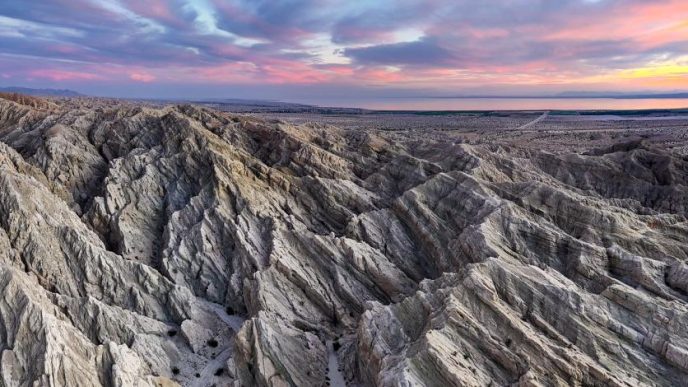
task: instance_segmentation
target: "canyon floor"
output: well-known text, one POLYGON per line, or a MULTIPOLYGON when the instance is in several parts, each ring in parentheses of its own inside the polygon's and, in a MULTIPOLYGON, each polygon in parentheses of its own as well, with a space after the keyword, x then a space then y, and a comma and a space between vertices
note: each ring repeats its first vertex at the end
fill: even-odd
POLYGON ((685 385, 688 377, 688 120, 681 116, 574 116, 541 112, 494 114, 445 114, 309 115, 274 112, 238 114, 197 104, 160 104, 88 98, 43 98, 0 94, 0 386, 594 386, 685 385))

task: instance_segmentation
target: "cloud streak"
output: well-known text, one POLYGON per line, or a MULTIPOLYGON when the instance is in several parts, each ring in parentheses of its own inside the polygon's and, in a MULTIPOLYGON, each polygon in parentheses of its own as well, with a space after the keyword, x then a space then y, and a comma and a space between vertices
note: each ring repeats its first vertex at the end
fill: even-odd
POLYGON ((185 87, 211 85, 312 85, 330 90, 337 85, 368 90, 392 87, 441 93, 484 86, 497 90, 521 85, 545 89, 583 86, 593 89, 679 89, 688 87, 688 2, 676 0, 562 0, 478 1, 456 0, 374 0, 363 2, 332 0, 154 0, 147 2, 131 0, 33 0, 30 5, 22 0, 4 0, 0 6, 0 73, 5 84, 25 84, 44 82, 73 87, 176 87, 182 94, 185 87))
POLYGON ((436 39, 429 39, 425 38, 417 41, 378 45, 359 48, 348 48, 343 51, 343 55, 352 59, 358 64, 366 65, 370 64, 377 65, 398 65, 423 66, 434 67, 451 65, 455 58, 453 53, 437 44, 436 39))

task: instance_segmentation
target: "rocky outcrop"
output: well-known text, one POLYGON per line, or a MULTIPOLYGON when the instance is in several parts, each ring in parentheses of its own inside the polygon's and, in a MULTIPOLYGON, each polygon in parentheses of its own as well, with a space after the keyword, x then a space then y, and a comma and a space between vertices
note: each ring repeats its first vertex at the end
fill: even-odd
POLYGON ((185 105, 161 107, 86 99, 50 101, 0 98, 0 224, 0 365, 4 386, 61 385, 317 386, 344 381, 350 385, 680 385, 688 373, 687 294, 688 224, 686 220, 688 160, 642 141, 584 153, 555 155, 521 146, 471 146, 409 133, 341 129, 318 125, 298 126, 185 105))

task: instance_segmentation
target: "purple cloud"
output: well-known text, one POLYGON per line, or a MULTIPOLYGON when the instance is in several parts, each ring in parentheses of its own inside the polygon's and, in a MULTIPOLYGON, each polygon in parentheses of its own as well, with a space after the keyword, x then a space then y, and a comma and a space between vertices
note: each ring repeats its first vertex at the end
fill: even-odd
POLYGON ((358 48, 344 49, 344 55, 352 59, 358 64, 393 65, 418 65, 434 67, 438 67, 449 64, 456 58, 454 54, 448 50, 438 45, 437 39, 422 39, 417 41, 388 44, 358 48))
MULTIPOLYGON (((4 0, 0 6, 0 82, 11 84, 46 81, 104 86, 108 84, 182 84, 187 85, 316 83, 354 87, 391 82, 429 89, 484 82, 504 84, 527 82, 546 83, 543 73, 579 83, 592 79, 608 79, 611 84, 615 73, 630 69, 665 65, 674 69, 685 67, 688 38, 688 3, 680 0, 659 0, 650 2, 638 0, 524 0, 520 1, 416 0, 374 0, 363 2, 336 0, 154 0, 143 2, 132 0, 33 0, 4 0)), ((647 74, 661 74, 661 70, 652 70, 647 74)))

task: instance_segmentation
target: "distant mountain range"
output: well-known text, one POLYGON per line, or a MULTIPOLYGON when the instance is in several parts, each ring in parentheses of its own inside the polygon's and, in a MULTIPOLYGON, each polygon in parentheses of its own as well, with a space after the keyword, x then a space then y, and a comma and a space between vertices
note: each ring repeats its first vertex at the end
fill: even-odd
POLYGON ((66 89, 39 89, 20 87, 0 87, 0 92, 11 93, 17 93, 26 95, 45 96, 55 96, 70 97, 85 96, 85 95, 72 90, 66 89))

